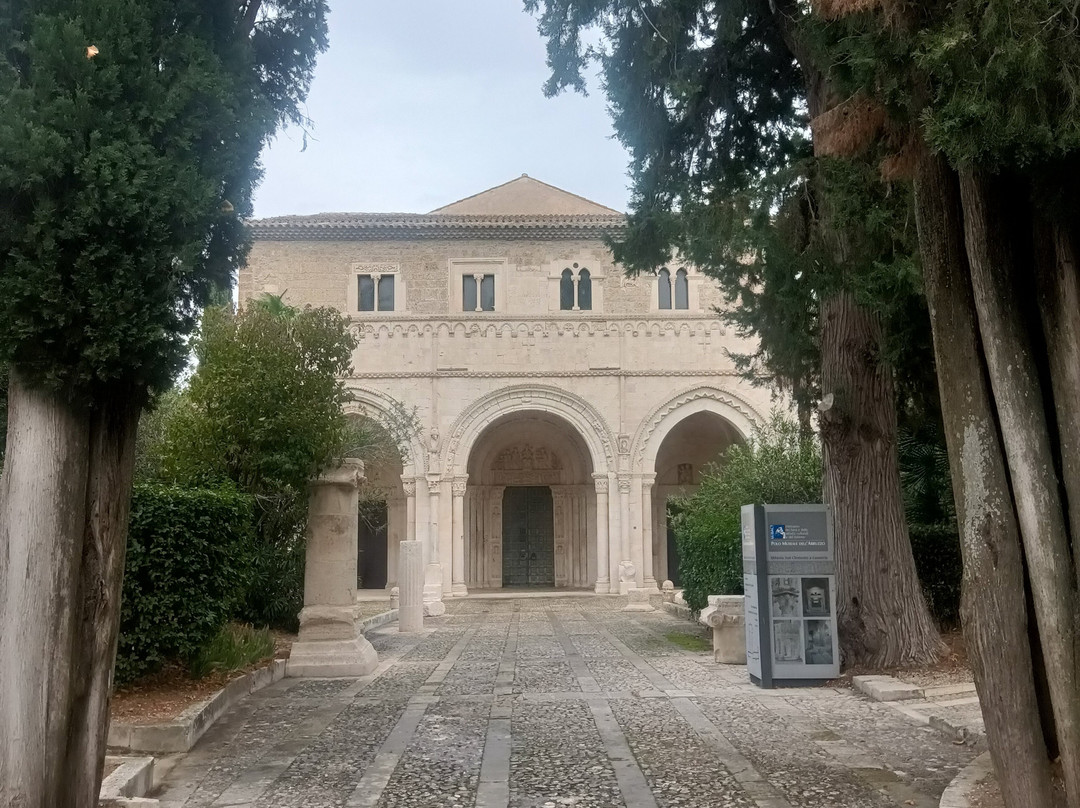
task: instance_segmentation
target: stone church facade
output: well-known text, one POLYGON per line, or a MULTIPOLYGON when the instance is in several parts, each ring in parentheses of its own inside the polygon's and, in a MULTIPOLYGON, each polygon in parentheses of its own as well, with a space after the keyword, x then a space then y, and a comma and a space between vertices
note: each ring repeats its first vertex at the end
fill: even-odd
POLYGON ((628 279, 602 240, 623 228, 623 214, 524 176, 427 214, 333 214, 281 217, 253 222, 254 247, 238 281, 241 302, 268 292, 283 295, 287 303, 332 306, 349 316, 358 342, 350 380, 355 410, 380 421, 403 408, 415 411, 423 427, 395 462, 368 471, 371 484, 386 492, 386 529, 363 538, 364 586, 395 585, 397 542, 421 539, 426 555, 425 600, 433 613, 444 598, 464 596, 471 590, 529 586, 621 593, 676 577, 675 549, 668 535, 667 500, 697 486, 702 469, 732 443, 744 441, 771 408, 770 393, 740 379, 727 352, 752 348, 721 323, 714 309, 724 303, 714 283, 689 266, 677 263, 651 274, 628 279))

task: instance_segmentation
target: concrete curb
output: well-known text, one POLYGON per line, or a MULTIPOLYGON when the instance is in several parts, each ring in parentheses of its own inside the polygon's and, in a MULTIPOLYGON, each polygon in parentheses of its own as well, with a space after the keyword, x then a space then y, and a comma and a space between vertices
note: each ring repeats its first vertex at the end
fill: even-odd
POLYGON ((398 609, 394 608, 361 621, 360 625, 362 633, 366 633, 388 623, 398 619, 398 609))
POLYGON ((885 675, 852 676, 852 682, 854 689, 876 701, 883 702, 892 702, 925 698, 924 688, 903 682, 891 676, 885 675))
POLYGON ((693 622, 690 608, 687 606, 666 601, 661 604, 663 609, 674 616, 693 622))
POLYGON ((255 692, 283 678, 286 670, 286 659, 275 660, 268 666, 252 672, 231 682, 208 699, 190 707, 173 720, 165 723, 141 725, 114 722, 110 725, 107 743, 109 747, 127 751, 150 752, 185 752, 191 749, 199 739, 227 709, 248 694, 255 692))
POLYGON ((105 808, 118 808, 130 806, 144 806, 144 808, 156 808, 159 804, 159 800, 143 798, 154 786, 154 761, 152 757, 117 758, 111 757, 106 760, 121 760, 121 764, 102 783, 99 795, 99 804, 105 808))
POLYGON ((989 752, 985 752, 976 758, 956 776, 942 794, 939 804, 939 808, 971 808, 970 795, 975 786, 988 776, 993 774, 993 766, 989 752))

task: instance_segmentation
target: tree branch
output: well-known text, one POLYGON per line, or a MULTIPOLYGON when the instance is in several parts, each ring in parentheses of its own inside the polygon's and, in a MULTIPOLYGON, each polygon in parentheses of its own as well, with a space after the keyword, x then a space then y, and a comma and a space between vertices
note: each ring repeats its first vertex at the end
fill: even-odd
POLYGON ((240 24, 240 28, 239 32, 242 37, 249 37, 253 30, 260 10, 262 5, 262 0, 249 0, 246 10, 240 24))

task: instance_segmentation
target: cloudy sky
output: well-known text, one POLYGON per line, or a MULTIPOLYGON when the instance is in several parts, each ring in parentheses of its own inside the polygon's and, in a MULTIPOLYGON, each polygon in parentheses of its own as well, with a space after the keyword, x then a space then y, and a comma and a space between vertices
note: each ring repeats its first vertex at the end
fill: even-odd
POLYGON ((547 76, 543 43, 537 32, 535 19, 523 11, 521 0, 331 0, 330 50, 321 57, 307 107, 315 126, 306 151, 302 151, 302 134, 294 129, 280 135, 264 155, 265 178, 255 200, 256 217, 336 211, 398 211, 422 213, 525 173, 622 211, 626 208, 628 157, 613 135, 600 88, 585 97, 573 93, 545 99, 541 87, 547 76))

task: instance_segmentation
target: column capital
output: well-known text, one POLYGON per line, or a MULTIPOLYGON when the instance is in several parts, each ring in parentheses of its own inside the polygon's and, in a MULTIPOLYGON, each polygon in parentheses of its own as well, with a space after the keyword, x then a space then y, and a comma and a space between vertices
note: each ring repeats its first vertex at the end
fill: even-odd
POLYGON ((632 480, 628 477, 623 476, 618 478, 617 483, 620 494, 629 494, 632 486, 632 480))
POLYGON ((595 486, 596 493, 608 493, 609 489, 609 480, 606 474, 594 473, 592 476, 595 486))
POLYGON ((456 497, 462 497, 466 494, 468 475, 464 475, 453 478, 452 483, 452 494, 456 497))
POLYGON ((653 486, 656 480, 657 475, 654 473, 650 473, 641 475, 641 480, 642 486, 648 488, 653 486))
POLYGON ((409 498, 415 497, 416 491, 416 480, 411 478, 404 478, 403 476, 402 481, 403 491, 406 497, 409 498))
POLYGON ((426 479, 427 481, 429 495, 438 495, 441 483, 441 479, 440 475, 428 475, 426 479))

